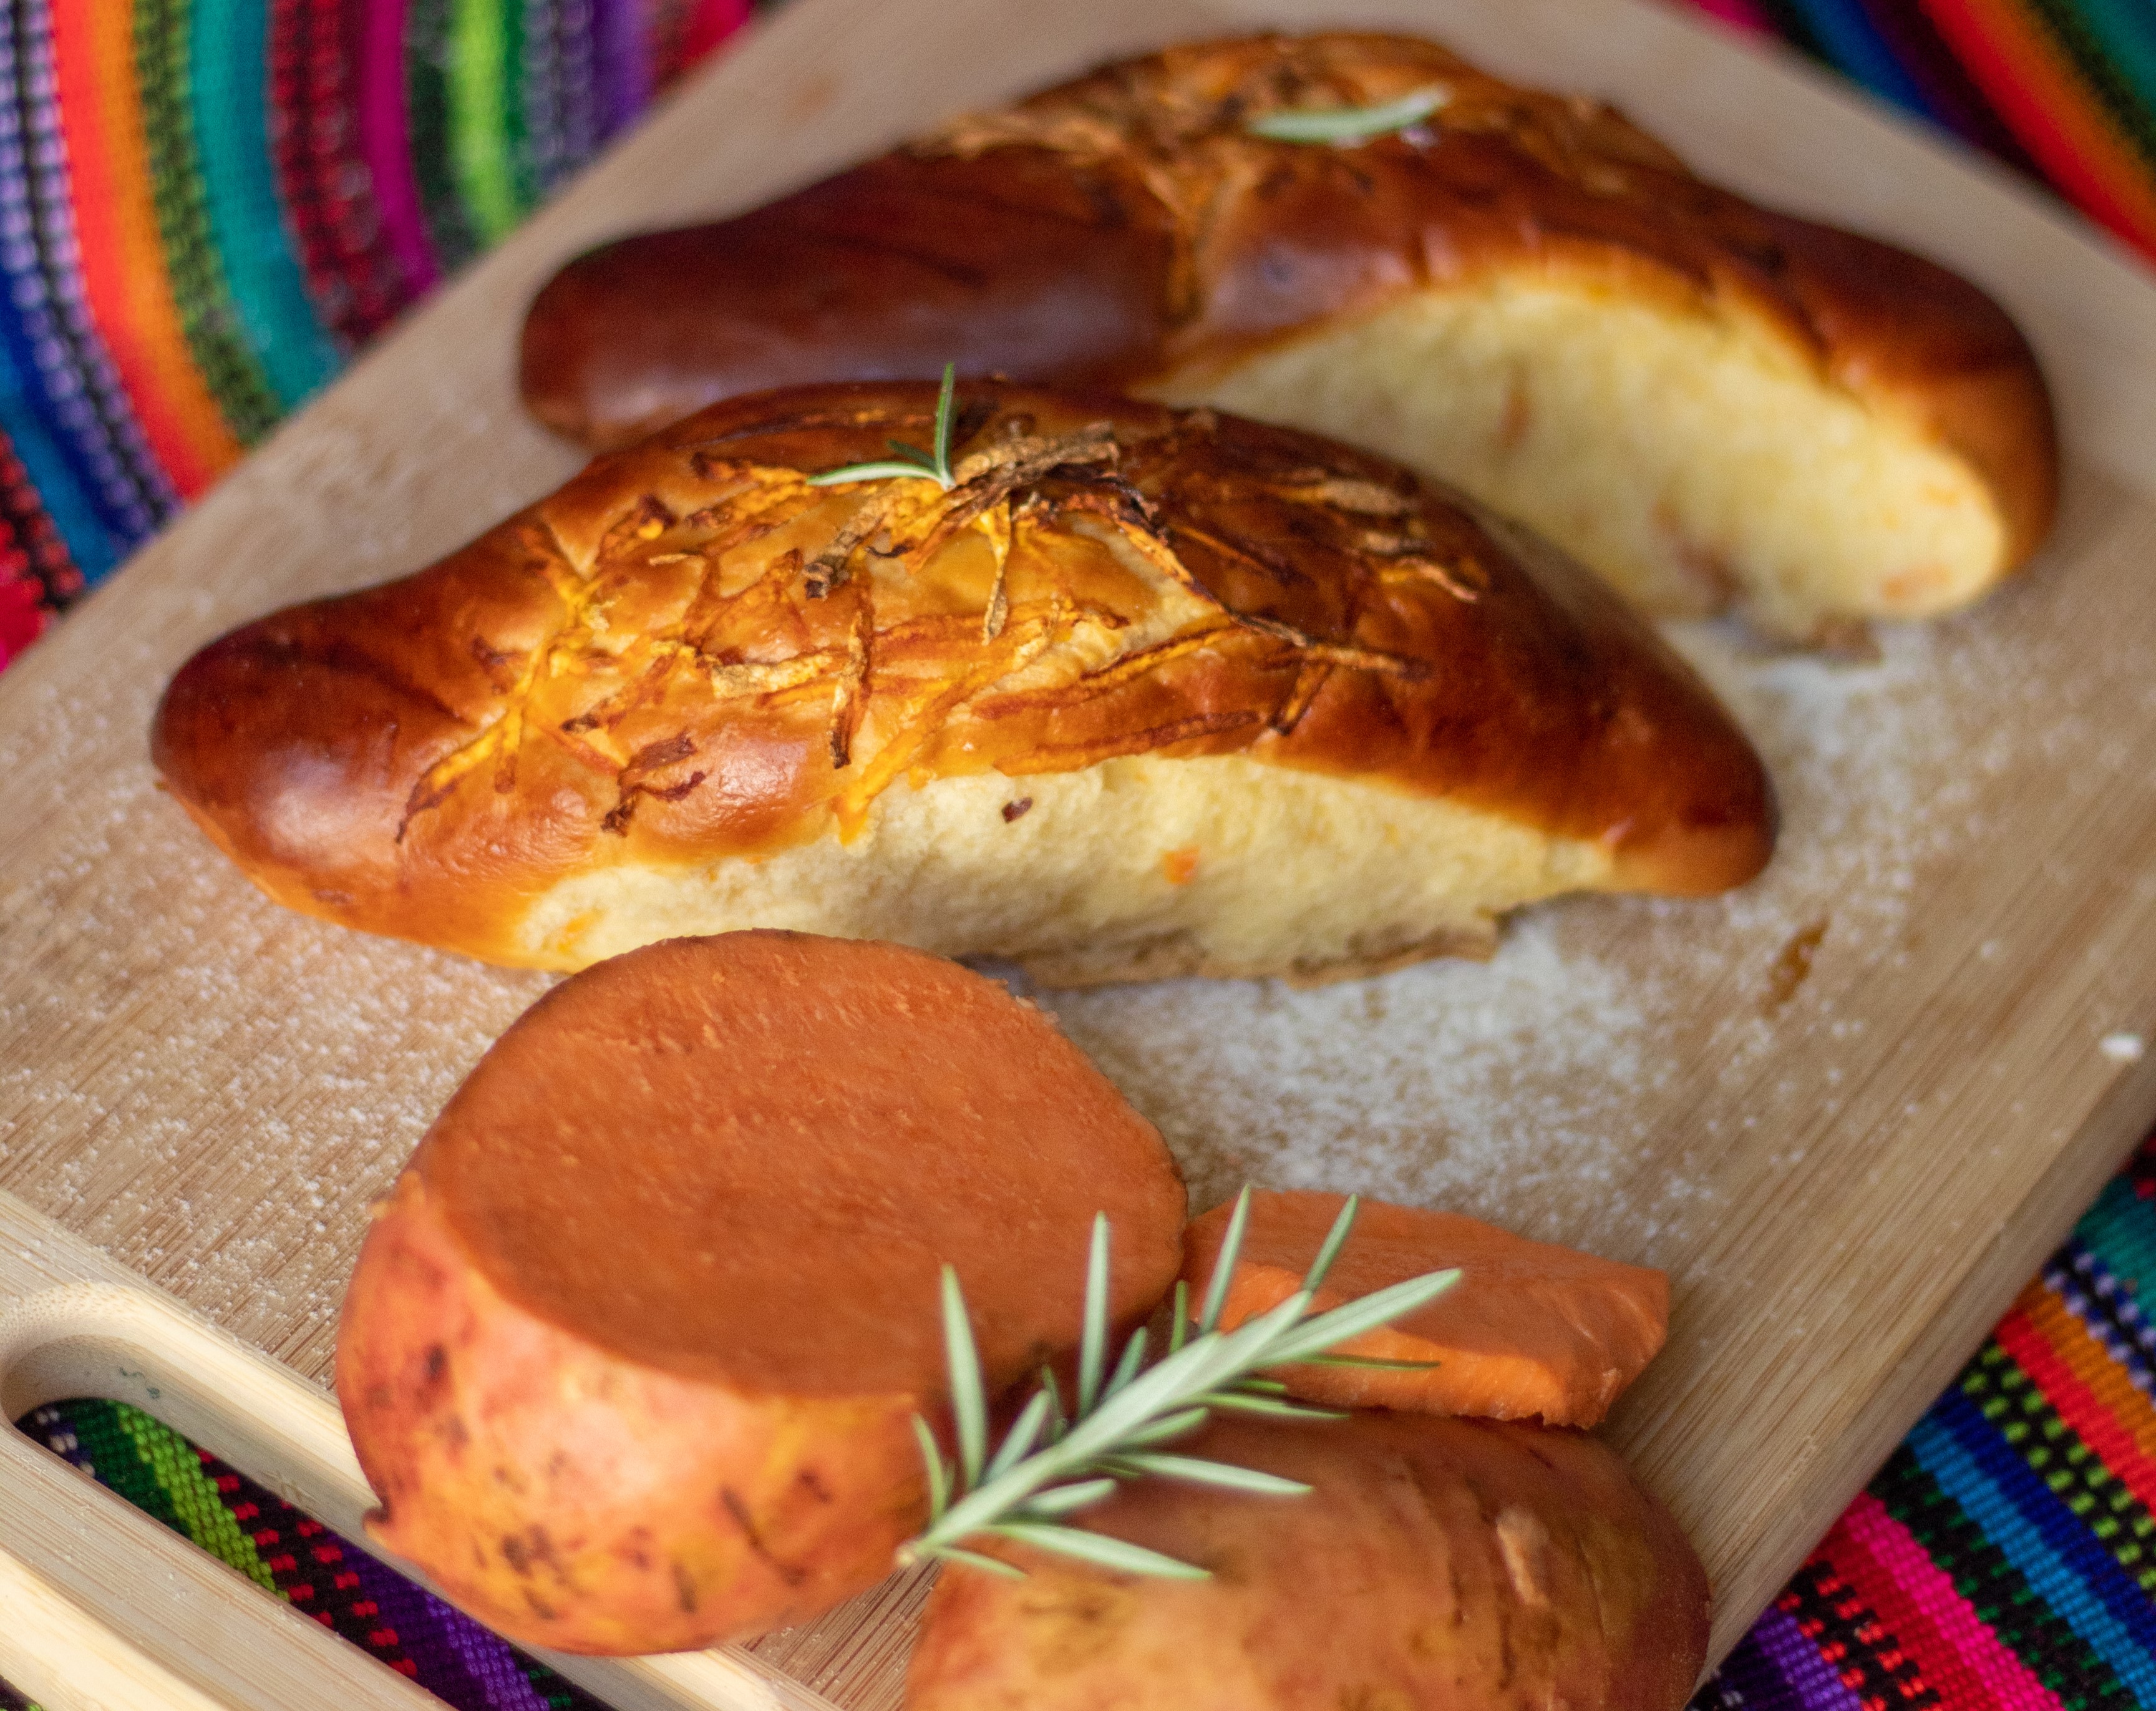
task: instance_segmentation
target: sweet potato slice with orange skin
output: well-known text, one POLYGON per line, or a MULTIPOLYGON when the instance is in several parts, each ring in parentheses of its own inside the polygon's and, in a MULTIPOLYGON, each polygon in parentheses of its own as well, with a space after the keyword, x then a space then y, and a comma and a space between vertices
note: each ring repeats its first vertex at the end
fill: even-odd
POLYGON ((1149 1312, 1175 1275, 1186 1202, 1173 1163, 1157 1133, 1039 1011, 957 964, 891 945, 757 932, 659 944, 597 966, 550 992, 495 1045, 437 1120, 367 1236, 340 1322, 336 1386, 362 1467, 382 1503, 370 1530, 475 1615, 520 1642, 594 1653, 685 1650, 808 1619, 882 1578, 899 1544, 926 1523, 925 1482, 911 1418, 946 1415, 938 1276, 946 1261, 961 1275, 990 1386, 1008 1386, 1079 1339, 1086 1249, 1096 1210, 1112 1222, 1112 1315, 1128 1324, 1149 1312))
MULTIPOLYGON (((1437 1364, 1420 1372, 1306 1365, 1278 1373, 1293 1394, 1337 1406, 1374 1406, 1593 1427, 1666 1339, 1669 1291, 1665 1274, 1525 1239, 1467 1216, 1363 1200, 1352 1232, 1317 1298, 1317 1311, 1418 1275, 1457 1267, 1463 1276, 1447 1293, 1387 1327, 1342 1345, 1340 1354, 1437 1364)), ((1292 1191, 1257 1193, 1222 1321, 1229 1328, 1276 1305, 1297 1288, 1345 1200, 1338 1195, 1292 1191)), ((1195 1300, 1204 1299, 1234 1206, 1229 1202, 1192 1221, 1186 1232, 1183 1276, 1195 1300)))
POLYGON ((947 1569, 931 1596, 906 1683, 906 1711, 1677 1711, 1692 1689, 1707 1648, 1708 1589, 1704 1572, 1676 1522, 1605 1446, 1577 1433, 1539 1426, 1369 1411, 1333 1424, 1222 1420, 1177 1449, 1280 1473, 1314 1487, 1305 1497, 1256 1497, 1154 1480, 1135 1484, 1075 1518, 1081 1526, 1145 1545, 1213 1571, 1203 1582, 1142 1579, 999 1541, 968 1541, 1026 1569, 1023 1580, 959 1566, 947 1569))

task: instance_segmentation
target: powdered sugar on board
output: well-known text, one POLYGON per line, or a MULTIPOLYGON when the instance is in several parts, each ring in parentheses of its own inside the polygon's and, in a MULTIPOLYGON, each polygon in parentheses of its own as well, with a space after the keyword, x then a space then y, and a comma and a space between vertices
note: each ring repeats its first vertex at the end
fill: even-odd
MULTIPOLYGON (((1721 693, 1768 760, 1783 809, 1782 838, 1768 873, 1738 893, 1713 900, 1600 898, 1568 901, 1516 917, 1489 965, 1434 962, 1378 979, 1298 992, 1276 983, 1199 983, 1037 996, 1166 1132, 1189 1171, 1197 1205, 1222 1199, 1242 1182, 1353 1190, 1471 1211, 1523 1231, 1670 1264, 1718 1208, 1707 1155, 1729 1139, 1730 1118, 1705 1110, 1691 1137, 1664 1095, 1707 1060, 1735 1070, 1797 1028, 1856 1042, 1864 1026, 1808 989, 1815 962, 1895 958, 1928 870, 1984 834, 1984 784, 2036 745, 2082 744, 2082 713, 2052 700, 2033 725, 2007 715, 2035 696, 1969 696, 1966 685, 2035 684, 2005 625, 1979 618, 1938 626, 1882 628, 1875 659, 1763 653, 1728 624, 1675 625, 1670 637, 1721 693)), ((1837 1098, 1830 1064, 1825 1087, 1805 1092, 1830 1105, 1837 1098)))

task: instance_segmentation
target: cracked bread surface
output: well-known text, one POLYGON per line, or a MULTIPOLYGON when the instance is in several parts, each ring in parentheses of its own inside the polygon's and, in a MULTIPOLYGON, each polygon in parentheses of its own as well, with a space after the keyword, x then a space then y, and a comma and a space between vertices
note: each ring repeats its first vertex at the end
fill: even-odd
POLYGON ((960 117, 912 144, 732 220, 625 239, 571 263, 538 295, 523 330, 523 391, 540 419, 594 446, 620 443, 718 397, 796 380, 933 376, 952 357, 967 372, 1112 385, 1182 403, 1208 403, 1369 444, 1530 522, 1655 612, 1687 614, 1734 604, 1765 631, 1804 638, 1866 617, 1922 617, 1971 600, 2034 552, 2056 507, 2056 447, 2048 393, 2026 343, 2005 313, 1966 280, 1893 246, 1763 208, 1711 184, 1609 106, 1491 78, 1435 44, 1396 35, 1336 33, 1186 44, 1115 64, 995 110, 960 117), (1252 120, 1285 109, 1365 105, 1429 89, 1445 101, 1421 124, 1348 146, 1282 142, 1252 134, 1252 120))
POLYGON ((900 384, 798 388, 721 404, 586 472, 434 567, 392 583, 272 614, 206 647, 177 675, 157 713, 153 757, 177 799, 265 891, 306 912, 508 963, 570 969, 654 939, 758 925, 895 940, 946 953, 1008 956, 1069 982, 1204 972, 1320 977, 1438 950, 1486 948, 1503 911, 1563 890, 1714 891, 1748 879, 1772 848, 1773 799, 1758 758, 1702 683, 1611 594, 1541 542, 1366 453, 1219 414, 1013 385, 961 387, 952 488, 929 480, 809 480, 932 434, 935 388, 900 384))

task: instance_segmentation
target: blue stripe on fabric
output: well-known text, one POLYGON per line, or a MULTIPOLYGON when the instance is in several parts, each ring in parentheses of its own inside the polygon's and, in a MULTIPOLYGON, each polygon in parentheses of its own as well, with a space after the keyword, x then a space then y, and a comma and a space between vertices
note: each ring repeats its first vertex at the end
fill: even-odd
POLYGON ((1867 16, 1860 0, 1787 0, 1835 66, 1878 98, 1943 126, 1946 119, 1938 113, 1867 16))
POLYGON ((283 408, 289 412, 335 374, 341 363, 340 352, 315 311, 288 235, 290 227, 277 188, 271 152, 266 94, 268 7, 264 0, 193 0, 188 52, 194 128, 209 224, 242 331, 283 408))
POLYGON ((62 445, 54 439, 34 406, 33 392, 20 372, 10 340, 0 339, 0 426, 85 584, 94 584, 113 569, 121 557, 121 547, 77 476, 62 445))
POLYGON ((1969 1515, 2061 1621, 2109 1666, 2141 1703, 2156 1705, 2156 1620, 2148 1601, 2067 1507, 2011 1448, 1974 1402, 1957 1387, 1943 1395, 1907 1440, 1919 1464, 1969 1515))

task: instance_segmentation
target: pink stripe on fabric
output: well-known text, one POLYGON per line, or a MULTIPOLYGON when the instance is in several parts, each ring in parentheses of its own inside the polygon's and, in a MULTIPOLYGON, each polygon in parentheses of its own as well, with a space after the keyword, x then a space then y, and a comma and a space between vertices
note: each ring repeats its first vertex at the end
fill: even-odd
POLYGON ((403 273, 408 293, 415 297, 435 284, 440 273, 425 227, 423 208, 410 155, 403 59, 407 0, 374 0, 366 9, 357 104, 362 155, 367 162, 386 236, 403 273))
POLYGON ((1768 18, 1749 0, 1690 0, 1696 8, 1736 28, 1752 33, 1772 33, 1772 27, 1768 18))
MULTIPOLYGON (((2060 1700, 2027 1667, 1957 1592, 1950 1579, 1876 1497, 1868 1492, 1860 1495, 1839 1523, 1917 1606, 1973 1677, 1985 1684, 1982 1703, 1970 1705, 1967 1711, 2064 1711, 2060 1700)), ((1928 1677, 1935 1688, 1942 1685, 1941 1677, 1928 1677)))

